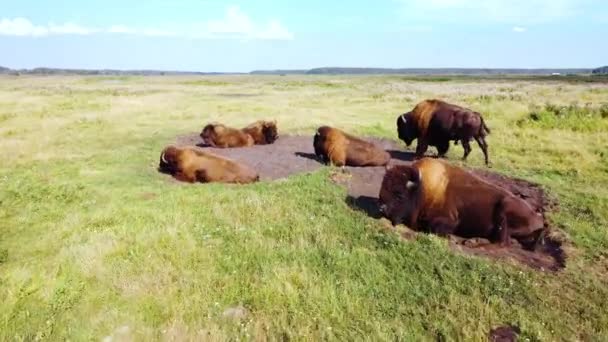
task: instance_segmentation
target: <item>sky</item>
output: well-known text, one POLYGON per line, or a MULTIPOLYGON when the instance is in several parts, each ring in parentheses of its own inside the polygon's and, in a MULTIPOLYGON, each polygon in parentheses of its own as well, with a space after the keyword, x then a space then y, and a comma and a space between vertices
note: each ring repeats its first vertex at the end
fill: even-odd
POLYGON ((107 0, 103 1, 81 0, 0 0, 0 66, 15 68, 49 67, 99 69, 145 69, 220 72, 245 72, 262 69, 304 69, 330 66, 353 67, 427 68, 446 67, 483 68, 592 68, 608 64, 608 0, 360 0, 314 0, 300 1, 254 0, 107 0))

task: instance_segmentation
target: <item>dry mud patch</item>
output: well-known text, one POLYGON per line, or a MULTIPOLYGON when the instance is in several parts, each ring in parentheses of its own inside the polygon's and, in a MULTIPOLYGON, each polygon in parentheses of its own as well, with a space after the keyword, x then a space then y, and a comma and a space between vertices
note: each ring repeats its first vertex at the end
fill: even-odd
MULTIPOLYGON (((262 181, 270 181, 285 178, 291 175, 312 172, 324 166, 316 159, 312 142, 312 136, 281 136, 273 145, 258 145, 251 147, 224 149, 205 146, 197 133, 177 137, 175 144, 182 146, 196 146, 201 149, 250 165, 258 172, 262 181)), ((566 254, 562 245, 566 242, 564 236, 557 228, 551 226, 545 216, 547 232, 542 242, 530 249, 514 243, 508 248, 502 248, 483 239, 465 239, 455 236, 449 237, 450 245, 453 249, 467 254, 488 257, 500 260, 511 260, 539 270, 557 271, 565 266, 566 254)), ((382 219, 377 206, 378 194, 385 171, 384 167, 348 167, 332 171, 330 175, 331 180, 347 188, 348 195, 346 201, 351 208, 363 211, 373 218, 382 220, 385 225, 390 225, 386 220, 382 219)), ((557 208, 556 202, 549 199, 544 190, 538 185, 524 180, 511 178, 488 170, 469 170, 473 173, 488 181, 506 189, 528 202, 534 209, 543 214, 557 208)), ((369 138, 369 140, 388 151, 392 157, 390 165, 409 164, 413 159, 413 152, 402 151, 402 144, 386 139, 369 138)), ((408 240, 420 233, 400 227, 401 236, 408 240)))

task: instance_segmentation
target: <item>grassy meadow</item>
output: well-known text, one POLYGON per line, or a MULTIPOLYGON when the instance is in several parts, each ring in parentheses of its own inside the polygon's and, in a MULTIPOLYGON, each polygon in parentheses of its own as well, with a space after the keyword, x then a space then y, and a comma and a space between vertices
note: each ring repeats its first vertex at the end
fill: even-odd
MULTIPOLYGON (((414 79, 396 76, 360 76, 66 77, 4 76, 0 78, 0 148, 4 153, 0 166, 0 340, 307 340, 484 340, 492 327, 508 324, 520 326, 523 341, 608 340, 608 85, 601 83, 520 80, 414 79), (156 171, 160 150, 178 135, 199 132, 205 122, 218 120, 239 127, 260 118, 276 119, 281 133, 311 135, 320 124, 333 125, 355 133, 397 139, 395 117, 425 98, 440 98, 481 111, 492 132, 488 139, 493 170, 539 183, 560 203, 549 219, 564 231, 572 245, 566 269, 558 273, 541 273, 519 265, 453 253, 443 239, 426 235, 405 243, 380 223, 346 205, 346 190, 328 180, 329 168, 279 181, 242 186, 178 184, 156 171), (248 312, 235 319, 229 309, 241 306, 248 312)), ((467 165, 483 168, 482 154, 475 144, 467 165)), ((461 146, 450 148, 449 159, 460 165, 461 146)))

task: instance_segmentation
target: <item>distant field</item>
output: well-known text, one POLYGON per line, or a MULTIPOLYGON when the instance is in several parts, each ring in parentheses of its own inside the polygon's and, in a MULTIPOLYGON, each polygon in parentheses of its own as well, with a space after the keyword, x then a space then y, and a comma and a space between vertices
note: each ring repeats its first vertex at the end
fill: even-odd
MULTIPOLYGON (((608 340, 608 86, 604 83, 569 82, 565 79, 482 79, 386 76, 356 76, 61 77, 1 76, 0 81, 0 146, 4 152, 0 171, 0 340, 99 340, 105 338, 145 340, 255 339, 290 340, 437 340, 484 340, 492 327, 509 324, 520 326, 522 338, 532 341, 608 340), (405 243, 378 222, 346 205, 344 189, 328 180, 330 168, 277 181, 238 187, 221 185, 180 185, 156 171, 160 150, 180 135, 198 132, 207 121, 220 121, 239 127, 261 118, 276 119, 282 133, 311 135, 320 124, 333 125, 358 134, 396 139, 395 118, 424 98, 440 98, 481 111, 493 132, 488 139, 494 171, 540 183, 560 203, 549 219, 566 233, 573 246, 564 271, 544 274, 521 266, 453 253, 445 240, 427 235, 405 243), (224 316, 240 304, 248 311, 241 320, 224 316)), ((467 165, 482 168, 482 153, 474 145, 467 165)), ((447 156, 458 165, 463 148, 456 146, 447 156)))

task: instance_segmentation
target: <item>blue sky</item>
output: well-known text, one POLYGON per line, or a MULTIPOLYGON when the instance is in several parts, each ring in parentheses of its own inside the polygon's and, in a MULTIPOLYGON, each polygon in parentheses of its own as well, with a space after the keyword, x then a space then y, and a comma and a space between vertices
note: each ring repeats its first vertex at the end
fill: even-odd
POLYGON ((154 69, 204 71, 248 71, 256 69, 292 69, 328 66, 367 67, 593 67, 608 64, 608 0, 417 0, 335 1, 215 0, 84 1, 70 0, 43 1, 31 0, 3 1, 0 7, 0 65, 15 68, 28 68, 40 66, 78 68, 154 69))

